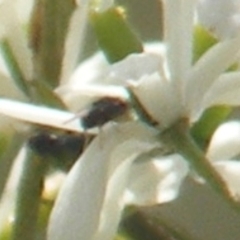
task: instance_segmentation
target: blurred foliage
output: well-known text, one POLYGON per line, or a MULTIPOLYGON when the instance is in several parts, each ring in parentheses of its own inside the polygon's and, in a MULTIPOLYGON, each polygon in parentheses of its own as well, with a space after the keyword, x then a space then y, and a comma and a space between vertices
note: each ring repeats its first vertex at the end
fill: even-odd
POLYGON ((64 50, 64 44, 66 36, 71 15, 76 6, 75 1, 73 0, 50 0, 52 1, 44 0, 36 0, 33 11, 32 16, 30 32, 30 45, 32 49, 34 54, 33 59, 35 69, 35 80, 39 81, 43 81, 51 87, 53 88, 57 86, 59 82, 62 65, 62 61, 64 50))
POLYGON ((14 54, 14 53, 7 39, 5 39, 0 42, 0 44, 1 52, 9 71, 11 76, 15 83, 18 88, 28 97, 30 97, 30 91, 28 83, 24 76, 23 72, 22 72, 14 54))
POLYGON ((216 106, 208 109, 203 113, 201 117, 193 126, 191 130, 191 133, 193 137, 198 144, 202 149, 206 149, 210 140, 212 135, 218 126, 225 121, 232 111, 232 108, 228 106, 216 106))
POLYGON ((91 14, 91 22, 93 27, 100 47, 103 51, 106 57, 110 63, 113 63, 123 59, 127 56, 132 53, 139 53, 143 51, 143 48, 141 43, 126 21, 123 11, 119 8, 111 8, 106 11, 101 13, 96 11, 91 14))
POLYGON ((204 28, 202 26, 198 25, 199 26, 195 26, 193 35, 194 33, 193 40, 194 40, 193 45, 193 62, 195 62, 210 48, 218 42, 218 40, 208 31, 204 28))

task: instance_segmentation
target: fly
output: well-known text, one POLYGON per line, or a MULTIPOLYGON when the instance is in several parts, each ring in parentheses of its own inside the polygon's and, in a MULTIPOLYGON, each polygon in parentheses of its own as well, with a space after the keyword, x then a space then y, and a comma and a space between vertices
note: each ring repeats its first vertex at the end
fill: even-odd
POLYGON ((128 103, 125 101, 121 99, 112 97, 104 97, 94 102, 90 105, 89 109, 84 110, 81 114, 81 122, 84 129, 87 129, 101 126, 110 121, 122 115, 127 111, 128 107, 128 103))

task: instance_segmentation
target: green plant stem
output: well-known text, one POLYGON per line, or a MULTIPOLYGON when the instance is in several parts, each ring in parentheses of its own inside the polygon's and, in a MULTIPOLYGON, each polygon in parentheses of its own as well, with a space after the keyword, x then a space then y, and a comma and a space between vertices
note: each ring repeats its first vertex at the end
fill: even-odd
POLYGON ((17 133, 13 135, 11 140, 4 150, 4 154, 0 156, 0 167, 1 171, 0 178, 0 199, 1 197, 3 192, 10 172, 14 161, 16 157, 21 145, 24 138, 23 134, 17 133))
POLYGON ((69 0, 36 0, 32 13, 32 17, 30 21, 30 33, 29 37, 30 41, 30 45, 33 51, 33 59, 35 74, 34 80, 41 81, 45 82, 48 86, 54 89, 59 83, 62 65, 62 60, 64 52, 64 45, 66 37, 68 31, 68 27, 71 16, 76 6, 75 1, 69 0))
POLYGON ((29 149, 25 160, 24 167, 20 180, 16 202, 15 215, 15 223, 14 221, 12 240, 18 240, 22 239, 27 240, 32 240, 36 239, 36 235, 38 216, 39 208, 41 197, 43 178, 47 165, 47 164, 30 150, 29 149))
POLYGON ((177 123, 170 128, 164 131, 160 136, 161 140, 165 142, 169 146, 171 146, 186 159, 189 163, 191 168, 194 170, 218 193, 232 206, 240 210, 240 206, 239 203, 235 202, 225 182, 211 164, 209 160, 205 156, 205 155, 202 151, 193 140, 193 139, 189 133, 189 127, 187 121, 183 120, 177 123))

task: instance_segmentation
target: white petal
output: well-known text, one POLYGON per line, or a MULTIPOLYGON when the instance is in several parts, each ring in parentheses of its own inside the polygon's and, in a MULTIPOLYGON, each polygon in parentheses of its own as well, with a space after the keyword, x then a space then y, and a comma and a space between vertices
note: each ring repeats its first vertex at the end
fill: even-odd
POLYGON ((81 86, 83 84, 100 83, 104 84, 107 83, 114 84, 119 84, 118 79, 122 81, 129 79, 138 79, 144 74, 152 73, 153 71, 157 71, 162 62, 161 56, 163 56, 165 52, 165 46, 160 43, 152 43, 150 44, 146 44, 144 47, 146 53, 140 54, 132 54, 118 63, 111 65, 107 62, 102 52, 97 53, 80 64, 72 75, 70 79, 65 79, 65 83, 73 87, 77 85, 81 86), (111 68, 113 70, 108 69, 112 66, 116 66, 111 68), (109 71, 113 73, 109 75, 109 71), (115 79, 117 76, 117 80, 115 79))
POLYGON ((19 19, 25 24, 28 22, 31 16, 31 12, 33 7, 34 1, 35 0, 19 0, 15 3, 16 5, 16 10, 17 10, 19 15, 19 19))
POLYGON ((81 127, 78 119, 76 119, 76 115, 72 113, 55 109, 24 103, 19 102, 11 100, 4 99, 0 99, 0 114, 2 114, 19 120, 24 121, 31 123, 36 124, 67 130, 78 132, 85 132, 81 127))
MULTIPOLYGON (((163 63, 162 56, 157 53, 151 52, 152 53, 132 54, 121 61, 114 64, 110 66, 103 57, 100 53, 95 55, 81 64, 80 65, 73 75, 68 84, 74 88, 78 83, 80 89, 80 85, 93 83, 112 84, 125 84, 127 80, 137 80, 143 76, 150 74, 153 72, 157 72, 162 64, 163 63)), ((147 50, 152 48, 146 46, 147 50)))
POLYGON ((74 111, 81 109, 87 104, 97 97, 106 96, 120 97, 126 99, 126 92, 122 86, 127 85, 127 80, 139 80, 140 78, 152 73, 160 71, 163 64, 162 56, 158 54, 151 52, 152 53, 134 54, 130 55, 123 60, 110 66, 107 65, 101 55, 97 55, 80 65, 69 82, 55 90, 61 97, 69 108, 74 111))
POLYGON ((2 232, 2 227, 4 227, 6 223, 6 221, 13 221, 14 219, 13 213, 16 202, 15 202, 17 194, 17 190, 21 176, 25 161, 27 152, 25 147, 23 147, 19 152, 15 159, 13 159, 13 165, 9 175, 8 181, 5 188, 0 204, 0 228, 2 232))
POLYGON ((204 108, 206 108, 213 105, 232 105, 239 106, 240 104, 240 93, 239 95, 240 89, 240 72, 232 72, 221 75, 216 81, 215 81, 213 85, 209 90, 204 98, 203 107, 204 108))
POLYGON ((101 78, 102 75, 105 76, 109 66, 104 56, 101 52, 99 52, 81 63, 72 74, 70 78, 70 79, 65 78, 65 84, 69 85, 73 87, 78 85, 80 86, 83 84, 87 84, 103 82, 104 83, 105 78, 101 78))
MULTIPOLYGON (((195 65, 190 72, 187 79, 186 94, 185 103, 189 111, 192 112, 197 111, 202 99, 204 95, 208 89, 219 76, 222 73, 232 64, 236 61, 237 56, 239 52, 240 46, 240 37, 231 40, 227 40, 218 44, 213 47, 199 59, 195 65)), ((196 113, 192 113, 193 116, 196 113)))
POLYGON ((123 190, 125 186, 125 179, 129 169, 128 164, 138 155, 153 148, 155 143, 151 141, 152 132, 140 125, 131 123, 118 126, 110 125, 104 128, 99 136, 92 143, 75 165, 71 171, 58 197, 51 216, 48 234, 48 240, 81 240, 101 239, 109 239, 113 233, 115 233, 122 207, 121 198, 123 190), (117 182, 118 177, 122 182, 117 182), (110 218, 112 224, 108 224, 110 218))
POLYGON ((112 6, 113 6, 113 5, 115 1, 113 0, 100 0, 97 5, 97 10, 100 11, 105 11, 112 6))
POLYGON ((167 82, 165 79, 161 79, 161 77, 157 73, 147 76, 143 77, 142 79, 137 82, 133 82, 132 89, 145 109, 148 114, 155 120, 159 123, 161 127, 166 128, 176 120, 180 115, 182 111, 181 104, 176 98, 177 97, 174 91, 173 91, 171 83, 167 82))
POLYGON ((215 35, 221 39, 224 39, 234 37, 239 33, 240 27, 240 1, 236 0, 199 0, 198 6, 197 11, 198 9, 198 16, 200 23, 204 25, 208 29, 214 33, 215 35))
POLYGON ((132 54, 127 57, 123 60, 111 66, 109 70, 109 77, 113 79, 116 79, 116 83, 121 81, 122 83, 126 83, 126 81, 131 80, 137 80, 145 76, 159 71, 160 68, 163 63, 163 57, 160 55, 156 53, 142 53, 140 54, 132 54))
POLYGON ((167 45, 167 58, 170 74, 176 85, 176 89, 180 88, 183 80, 185 80, 186 73, 189 69, 191 64, 192 57, 192 36, 193 16, 194 10, 195 0, 164 0, 164 26, 165 42, 167 45))
POLYGON ((75 67, 76 67, 77 61, 79 58, 80 54, 83 54, 84 41, 87 22, 88 18, 89 8, 89 1, 81 1, 81 2, 74 12, 72 16, 70 21, 68 33, 66 39, 64 50, 64 56, 62 65, 61 80, 61 84, 66 83, 71 75, 75 67))
POLYGON ((100 98, 108 96, 108 97, 112 97, 119 98, 124 100, 128 99, 129 95, 124 87, 114 85, 92 84, 84 84, 80 85, 76 85, 73 89, 72 86, 68 86, 68 85, 58 89, 58 94, 64 102, 70 111, 78 112, 83 109, 94 101, 100 98))
POLYGON ((229 189, 233 197, 237 200, 239 200, 240 198, 240 162, 238 161, 231 161, 229 160, 225 161, 219 161, 213 164, 216 169, 221 175, 226 182, 229 189))
POLYGON ((23 26, 20 25, 20 20, 18 19, 18 15, 16 11, 16 3, 13 1, 4 1, 0 6, 0 37, 2 41, 3 39, 7 40, 16 58, 20 68, 24 76, 27 80, 31 80, 32 78, 33 71, 32 58, 32 54, 28 46, 27 40, 24 34, 23 30, 23 26))
POLYGON ((120 219, 122 211, 124 207, 124 201, 123 197, 130 171, 130 167, 135 156, 132 156, 127 159, 129 160, 124 160, 119 166, 109 181, 106 194, 105 200, 102 208, 100 221, 98 230, 93 240, 112 240, 116 232, 120 219))
POLYGON ((145 44, 144 45, 144 52, 147 53, 156 54, 163 57, 164 59, 166 55, 166 44, 164 42, 160 42, 156 41, 158 42, 149 42, 145 44))
POLYGON ((173 200, 178 194, 182 181, 188 173, 188 166, 185 160, 179 155, 169 155, 171 156, 159 157, 150 161, 136 162, 132 165, 130 177, 130 182, 126 191, 125 196, 127 202, 133 204, 142 205, 157 204, 167 202, 173 200))
POLYGON ((218 161, 226 159, 230 159, 240 153, 240 122, 236 121, 232 121, 223 124, 216 130, 212 137, 207 153, 208 158, 212 161, 218 161))

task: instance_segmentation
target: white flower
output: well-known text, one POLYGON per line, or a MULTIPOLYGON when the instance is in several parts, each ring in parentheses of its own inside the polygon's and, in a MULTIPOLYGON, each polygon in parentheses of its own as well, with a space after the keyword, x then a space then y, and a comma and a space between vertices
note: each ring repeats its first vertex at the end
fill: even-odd
MULTIPOLYGON (((160 128, 165 129, 183 118, 187 118, 192 122, 196 120, 207 107, 220 103, 233 104, 235 99, 229 94, 224 96, 223 89, 228 92, 240 87, 239 72, 231 73, 224 73, 229 66, 234 63, 239 53, 240 37, 222 42, 210 49, 196 64, 192 65, 192 34, 195 0, 166 0, 164 3, 165 45, 157 44, 152 47, 147 47, 144 53, 131 55, 119 62, 110 66, 98 55, 81 66, 76 75, 70 82, 56 90, 71 108, 75 110, 82 107, 97 94, 106 94, 106 90, 119 87, 119 96, 124 86, 130 86, 147 112, 159 123, 160 128), (76 79, 81 79, 80 84, 76 84, 76 79), (154 50, 161 45, 159 51, 154 50), (228 82, 222 80, 228 78, 228 82), (79 103, 82 99, 83 104, 79 103)), ((92 240, 105 240, 112 239, 116 231, 124 205, 129 202, 137 204, 160 203, 171 200, 176 197, 179 187, 179 183, 185 176, 188 168, 182 156, 176 155, 161 156, 161 154, 151 157, 150 151, 161 147, 155 137, 160 131, 151 129, 141 123, 132 122, 121 124, 110 124, 104 127, 99 135, 87 149, 70 172, 58 197, 50 219, 48 235, 49 240, 85 239, 92 240), (135 177, 144 166, 145 170, 143 177, 135 177), (145 161, 138 163, 137 158, 145 155, 145 161), (146 190, 146 184, 151 184, 152 189, 146 190)))
POLYGON ((125 97, 122 91, 122 86, 131 85, 133 90, 150 115, 164 128, 171 125, 175 121, 180 118, 187 118, 194 122, 201 114, 203 110, 210 106, 220 104, 227 104, 236 105, 240 102, 238 100, 239 78, 240 72, 230 72, 224 73, 227 68, 237 60, 239 53, 239 47, 240 37, 218 43, 208 51, 192 66, 192 49, 193 5, 195 1, 190 0, 186 3, 182 2, 173 2, 169 1, 164 5, 170 9, 165 9, 165 33, 166 37, 165 44, 157 43, 145 45, 145 51, 141 54, 132 54, 125 59, 110 66, 104 59, 101 54, 96 55, 82 64, 67 82, 55 90, 63 99, 70 109, 76 111, 85 107, 87 103, 97 95, 117 95, 125 97), (112 91, 112 86, 121 86, 118 93, 112 91), (183 7, 184 11, 179 11, 183 7))
MULTIPOLYGON (((166 26, 168 30, 166 42, 166 67, 160 73, 154 72, 148 76, 143 76, 140 81, 136 82, 134 91, 137 95, 142 103, 153 118, 159 122, 163 127, 167 127, 180 118, 187 118, 193 121, 199 117, 203 110, 212 105, 233 103, 233 96, 225 93, 232 92, 233 88, 239 88, 239 81, 234 77, 239 76, 239 72, 222 74, 236 59, 239 53, 239 37, 235 39, 222 42, 213 47, 206 53, 193 65, 191 63, 191 41, 192 43, 191 34, 192 26, 189 26, 191 21, 191 12, 192 10, 190 6, 193 1, 189 1, 189 3, 181 2, 181 5, 189 4, 184 11, 184 16, 182 20, 171 22, 168 25, 166 20, 166 26), (178 26, 176 26, 175 22, 178 22, 178 26), (234 52, 230 51, 234 49, 234 52), (165 74, 161 74, 163 71, 165 74)), ((168 19, 172 18, 178 13, 172 13, 168 16, 169 12, 165 10, 168 19)), ((177 5, 174 1, 172 5, 177 5)), ((171 5, 171 1, 167 4, 171 5)))
MULTIPOLYGON (((192 60, 192 34, 195 5, 195 0, 164 0, 165 42, 160 44, 146 45, 144 53, 131 55, 121 61, 110 66, 99 56, 81 66, 75 76, 69 81, 78 51, 70 49, 79 39, 75 31, 70 31, 65 47, 65 57, 63 61, 62 77, 62 81, 65 85, 58 87, 56 91, 73 111, 83 107, 97 96, 113 95, 125 98, 127 93, 125 87, 130 87, 136 95, 144 108, 159 125, 156 129, 152 128, 141 122, 134 121, 126 123, 110 123, 103 127, 100 132, 76 163, 70 172, 61 190, 50 218, 48 233, 48 240, 108 240, 112 239, 117 230, 123 207, 128 203, 141 205, 167 202, 172 200, 177 196, 181 182, 188 172, 188 165, 183 157, 179 154, 164 155, 165 148, 159 143, 160 130, 165 129, 184 118, 193 123, 207 107, 220 103, 231 104, 240 103, 231 93, 236 93, 240 86, 239 72, 225 73, 226 69, 234 63, 238 56, 240 44, 240 37, 221 42, 212 48, 193 65, 192 60), (76 79, 80 79, 80 85, 76 84, 76 79)), ((22 120, 53 126, 74 131, 82 131, 76 121, 68 122, 72 117, 71 113, 18 103, 7 100, 0 100, 0 113, 22 120)), ((74 30, 79 16, 80 6, 76 11, 71 23, 70 29, 74 30)), ((88 1, 85 1, 84 10, 88 8, 88 1)), ((80 32, 84 33, 84 25, 80 32)))
POLYGON ((102 129, 102 134, 97 137, 75 165, 71 171, 58 197, 50 219, 49 234, 47 239, 112 239, 116 231, 122 210, 126 202, 142 204, 149 204, 168 201, 174 198, 179 186, 179 182, 186 175, 187 169, 187 165, 179 155, 174 156, 161 162, 161 158, 155 157, 154 162, 133 162, 138 156, 158 146, 153 137, 156 133, 153 129, 149 129, 142 125, 134 123, 128 123, 117 126, 111 124, 102 129), (160 178, 164 183, 159 184, 160 178), (178 163, 176 168, 174 161, 178 163), (144 175, 139 176, 140 172, 144 175))

